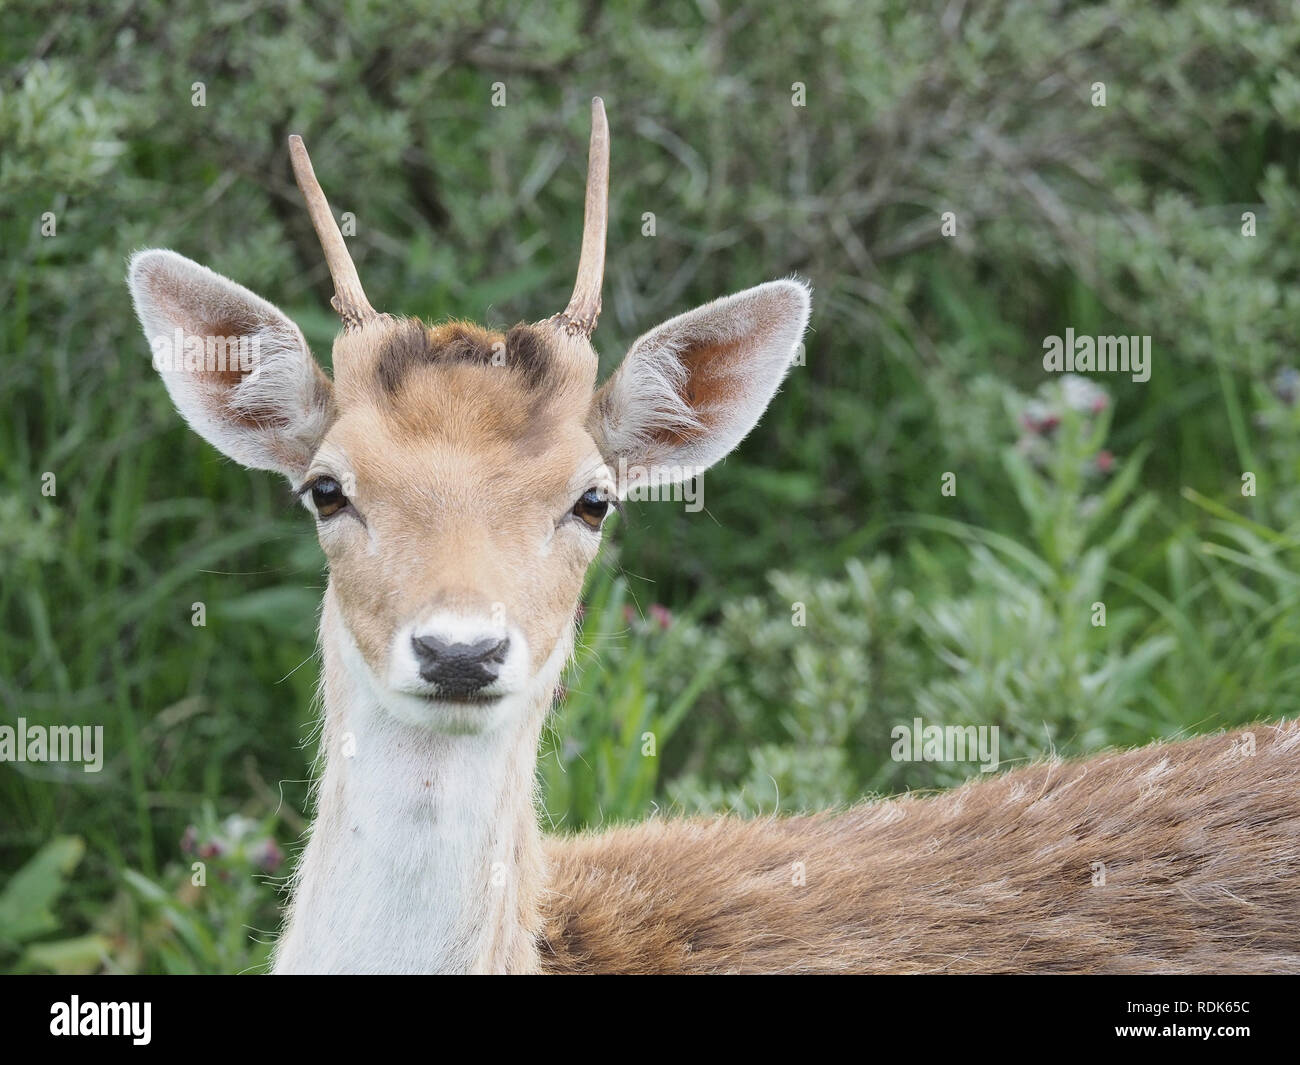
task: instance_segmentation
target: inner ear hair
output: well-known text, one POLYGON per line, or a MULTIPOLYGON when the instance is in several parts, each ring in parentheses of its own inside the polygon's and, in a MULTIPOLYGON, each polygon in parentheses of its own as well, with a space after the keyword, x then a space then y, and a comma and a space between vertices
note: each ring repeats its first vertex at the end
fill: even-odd
POLYGON ((137 253, 130 262, 128 282, 153 360, 179 412, 196 431, 226 455, 249 467, 279 471, 292 478, 302 475, 334 416, 333 386, 311 356, 300 329, 276 307, 237 283, 173 252, 154 249, 137 253))
POLYGON ((808 322, 811 300, 807 286, 797 280, 774 281, 709 303, 663 323, 637 340, 621 365, 595 396, 588 424, 603 452, 617 463, 666 468, 657 479, 672 478, 673 468, 703 470, 729 453, 756 424, 788 371, 808 322))

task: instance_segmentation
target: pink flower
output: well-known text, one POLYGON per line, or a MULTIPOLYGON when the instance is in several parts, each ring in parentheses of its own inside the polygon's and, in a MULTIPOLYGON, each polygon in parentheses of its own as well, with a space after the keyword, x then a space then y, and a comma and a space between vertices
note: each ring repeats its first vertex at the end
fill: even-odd
POLYGON ((257 866, 265 871, 271 872, 277 869, 283 860, 283 855, 280 849, 273 839, 267 838, 252 849, 251 857, 257 866))
POLYGON ((1112 453, 1108 450, 1103 450, 1097 454, 1095 462, 1098 470, 1103 473, 1107 473, 1111 472, 1115 464, 1115 459, 1112 453))
POLYGON ((655 603, 650 606, 649 611, 650 618, 653 622, 657 623, 662 630, 667 630, 672 625, 673 619, 670 610, 661 604, 655 603))
POLYGON ((1048 435, 1060 425, 1060 417, 1054 413, 1044 413, 1037 417, 1033 412, 1028 412, 1021 416, 1021 426, 1030 433, 1048 435))

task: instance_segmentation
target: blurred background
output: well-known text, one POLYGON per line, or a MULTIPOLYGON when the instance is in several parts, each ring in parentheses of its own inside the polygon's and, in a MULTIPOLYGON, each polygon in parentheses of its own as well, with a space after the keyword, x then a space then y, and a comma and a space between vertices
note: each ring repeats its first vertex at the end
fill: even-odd
POLYGON ((589 97, 605 97, 613 139, 609 265, 598 345, 607 372, 641 331, 716 296, 797 272, 816 289, 805 358, 740 452, 704 478, 704 511, 644 502, 616 524, 585 592, 581 647, 540 757, 547 825, 559 833, 671 811, 785 812, 961 782, 973 765, 892 761, 890 729, 912 723, 998 725, 1003 765, 1296 714, 1300 637, 1297 319, 1300 263, 1300 26, 1293 3, 916 3, 909 0, 806 0, 796 5, 697 2, 338 4, 214 0, 199 14, 147 1, 5 7, 0 21, 0 723, 103 725, 104 767, 0 763, 0 970, 259 972, 278 924, 279 890, 309 815, 315 615, 326 576, 311 524, 275 475, 242 471, 185 428, 155 376, 122 279, 132 249, 168 246, 241 282, 290 313, 325 364, 336 329, 326 268, 289 171, 285 136, 302 132, 335 210, 357 216, 351 251, 377 305, 432 320, 453 314, 497 326, 551 315, 568 297, 580 236, 589 97), (1152 376, 1045 374, 1042 339, 1066 332, 1151 336, 1152 376))

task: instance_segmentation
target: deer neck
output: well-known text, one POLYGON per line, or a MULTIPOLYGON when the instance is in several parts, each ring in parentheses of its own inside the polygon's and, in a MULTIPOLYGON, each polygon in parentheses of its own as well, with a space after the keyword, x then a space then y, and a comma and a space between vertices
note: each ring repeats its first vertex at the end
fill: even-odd
POLYGON ((536 970, 544 860, 535 807, 535 770, 540 731, 569 648, 556 647, 553 679, 545 669, 534 694, 508 716, 508 723, 482 734, 454 735, 406 724, 383 708, 331 592, 327 590, 322 618, 324 720, 316 816, 297 872, 287 928, 276 952, 275 972, 524 972, 536 970))

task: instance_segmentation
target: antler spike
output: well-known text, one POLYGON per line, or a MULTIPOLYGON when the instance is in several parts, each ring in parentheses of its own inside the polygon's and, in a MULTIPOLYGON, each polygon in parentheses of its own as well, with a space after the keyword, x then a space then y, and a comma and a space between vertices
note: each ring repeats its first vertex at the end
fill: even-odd
POLYGON ((346 328, 355 328, 376 317, 377 313, 366 298, 354 264, 316 176, 302 138, 292 134, 289 138, 289 150, 294 173, 325 256, 336 292, 330 302, 341 317, 346 328))
POLYGON ((592 127, 590 141, 583 238, 577 277, 571 299, 566 309, 551 320, 572 335, 591 336, 600 314, 608 214, 609 169, 609 135, 604 105, 600 96, 592 99, 592 127))

